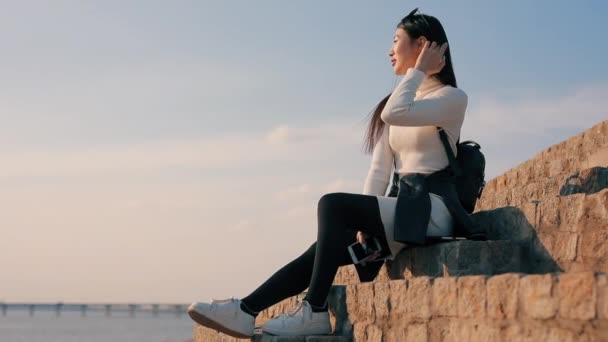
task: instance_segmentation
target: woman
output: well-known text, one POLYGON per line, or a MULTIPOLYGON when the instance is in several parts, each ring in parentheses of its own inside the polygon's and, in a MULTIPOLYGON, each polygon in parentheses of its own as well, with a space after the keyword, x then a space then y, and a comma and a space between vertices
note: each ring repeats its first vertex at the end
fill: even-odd
MULTIPOLYGON (((241 299, 214 300, 210 303, 195 302, 187 309, 190 316, 198 323, 236 337, 249 337, 253 335, 256 314, 284 299, 301 293, 308 287, 305 298, 292 310, 266 322, 262 327, 263 332, 275 335, 310 335, 332 333, 327 304, 327 297, 338 267, 354 263, 346 248, 357 239, 362 242, 370 236, 378 236, 388 255, 381 255, 391 259, 406 245, 393 240, 393 222, 396 198, 384 196, 388 185, 394 159, 397 173, 416 172, 429 174, 447 167, 449 162, 435 126, 443 126, 455 155, 456 147, 467 104, 467 94, 457 88, 446 35, 441 24, 435 17, 416 13, 416 8, 398 24, 389 54, 395 74, 404 76, 396 89, 379 103, 371 118, 366 138, 367 151, 373 151, 372 161, 362 194, 332 193, 323 195, 318 204, 318 239, 301 255, 280 269, 248 296, 241 299)), ((453 226, 452 217, 440 197, 430 193, 432 208, 427 235, 447 236, 452 233, 453 226)))

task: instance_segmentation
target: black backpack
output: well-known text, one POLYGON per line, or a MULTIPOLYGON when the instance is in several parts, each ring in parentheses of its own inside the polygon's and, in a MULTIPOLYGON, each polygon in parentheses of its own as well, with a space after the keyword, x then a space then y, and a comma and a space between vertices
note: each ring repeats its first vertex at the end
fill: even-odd
MULTIPOLYGON (((470 140, 460 143, 459 138, 456 144, 457 148, 457 157, 455 157, 451 148, 450 148, 446 133, 441 127, 437 127, 440 138, 444 146, 450 164, 449 167, 452 171, 455 177, 455 186, 461 203, 464 208, 470 215, 474 210, 477 199, 481 196, 485 183, 485 158, 483 154, 480 150, 480 144, 470 140)), ((396 197, 399 189, 399 174, 395 171, 393 175, 392 187, 388 195, 390 197, 396 197)))

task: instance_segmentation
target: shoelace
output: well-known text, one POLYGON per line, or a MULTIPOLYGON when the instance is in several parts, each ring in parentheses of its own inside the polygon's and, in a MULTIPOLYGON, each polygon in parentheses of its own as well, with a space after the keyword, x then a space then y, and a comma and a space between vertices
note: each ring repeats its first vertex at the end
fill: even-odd
MULTIPOLYGON (((227 303, 232 302, 238 301, 238 299, 234 297, 229 297, 231 298, 223 299, 212 299, 210 311, 211 309, 213 311, 217 309, 217 304, 227 303)), ((237 313, 236 309, 234 313, 234 314, 236 318, 237 313)))
POLYGON ((293 316, 299 312, 303 307, 304 300, 297 299, 297 303, 295 307, 288 311, 286 315, 293 316))
POLYGON ((223 299, 213 299, 212 297, 212 304, 215 303, 223 303, 228 302, 237 301, 238 299, 234 297, 229 297, 231 298, 223 299))
MULTIPOLYGON (((289 317, 293 317, 300 312, 304 312, 303 311, 303 308, 304 300, 297 299, 296 306, 290 310, 286 313, 284 313, 279 316, 280 319, 285 320, 289 318, 289 317)), ((310 310, 309 314, 308 319, 312 319, 312 311, 310 310)), ((305 319, 305 315, 302 313, 302 317, 301 318, 303 322, 305 319)), ((310 309, 310 305, 309 303, 309 307, 310 309)))

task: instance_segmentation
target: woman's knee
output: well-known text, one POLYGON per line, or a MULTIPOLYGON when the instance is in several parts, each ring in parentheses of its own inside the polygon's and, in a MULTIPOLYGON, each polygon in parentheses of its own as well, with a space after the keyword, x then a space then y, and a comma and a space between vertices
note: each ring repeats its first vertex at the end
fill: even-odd
POLYGON ((319 200, 318 205, 318 212, 321 213, 326 211, 328 212, 335 213, 345 207, 346 199, 349 194, 342 192, 335 192, 331 193, 324 194, 319 200))

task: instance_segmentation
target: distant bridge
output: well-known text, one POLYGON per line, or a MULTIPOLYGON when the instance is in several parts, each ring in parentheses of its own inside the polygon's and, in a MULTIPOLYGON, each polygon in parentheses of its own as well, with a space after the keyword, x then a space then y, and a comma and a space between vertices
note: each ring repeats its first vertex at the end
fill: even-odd
POLYGON ((33 317, 35 310, 44 311, 54 311, 58 317, 62 311, 79 311, 83 317, 86 313, 92 311, 104 311, 106 316, 111 316, 111 312, 128 312, 131 317, 134 317, 136 312, 146 312, 156 316, 161 312, 166 313, 173 313, 179 316, 186 313, 186 309, 190 304, 179 304, 131 303, 127 304, 123 303, 107 303, 103 304, 85 303, 65 303, 61 302, 55 303, 10 303, 0 302, 0 309, 3 316, 7 315, 8 310, 29 310, 29 315, 33 317))

